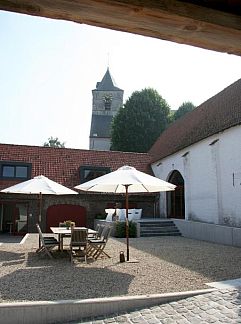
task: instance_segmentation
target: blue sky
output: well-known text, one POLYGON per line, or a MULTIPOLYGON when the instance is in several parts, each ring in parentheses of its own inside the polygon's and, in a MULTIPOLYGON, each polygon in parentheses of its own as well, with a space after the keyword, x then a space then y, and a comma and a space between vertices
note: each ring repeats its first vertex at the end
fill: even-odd
POLYGON ((118 86, 124 90, 124 101, 136 90, 140 90, 146 87, 153 87, 168 103, 172 109, 176 109, 185 101, 191 101, 197 106, 241 77, 241 57, 210 51, 151 38, 63 21, 29 16, 0 11, 0 79, 1 121, 0 142, 12 144, 41 145, 51 136, 58 137, 61 141, 66 143, 66 147, 87 149, 91 117, 92 101, 92 95, 91 90, 95 88, 96 82, 101 81, 109 62, 110 71, 118 86))

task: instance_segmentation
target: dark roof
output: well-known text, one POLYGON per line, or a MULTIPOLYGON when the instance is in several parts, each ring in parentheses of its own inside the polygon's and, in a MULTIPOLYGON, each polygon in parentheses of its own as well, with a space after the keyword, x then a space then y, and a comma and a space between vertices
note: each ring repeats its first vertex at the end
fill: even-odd
POLYGON ((95 135, 93 134, 97 134, 97 136, 95 137, 101 138, 99 137, 105 138, 109 138, 110 136, 110 127, 113 116, 109 115, 94 115, 93 113, 91 123, 91 128, 90 135, 91 137, 95 135))
POLYGON ((148 152, 152 155, 152 163, 172 154, 201 140, 229 128, 237 125, 241 123, 241 78, 234 83, 202 104, 191 112, 188 113, 168 127, 160 136, 148 152))
MULTIPOLYGON (((151 174, 151 171, 149 165, 151 158, 148 153, 131 153, 125 152, 103 151, 86 150, 63 148, 55 148, 32 146, 18 145, 4 144, 0 144, 0 161, 27 162, 32 164, 32 177, 42 174, 50 179, 68 187, 72 188, 80 183, 80 166, 85 166, 108 167, 113 171, 124 165, 130 165, 143 172, 151 174)), ((8 181, 0 179, 0 190, 13 185, 19 181, 8 180, 8 181)))
POLYGON ((109 71, 109 68, 107 68, 107 70, 101 82, 97 82, 95 91, 96 90, 101 91, 123 91, 123 90, 117 87, 114 80, 109 71))

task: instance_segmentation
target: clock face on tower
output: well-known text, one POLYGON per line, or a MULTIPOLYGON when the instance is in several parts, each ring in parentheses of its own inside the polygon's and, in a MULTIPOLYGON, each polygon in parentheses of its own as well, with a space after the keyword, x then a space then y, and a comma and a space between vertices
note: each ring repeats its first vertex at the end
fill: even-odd
POLYGON ((111 108, 112 99, 112 95, 110 94, 104 94, 103 99, 105 110, 110 110, 111 108))

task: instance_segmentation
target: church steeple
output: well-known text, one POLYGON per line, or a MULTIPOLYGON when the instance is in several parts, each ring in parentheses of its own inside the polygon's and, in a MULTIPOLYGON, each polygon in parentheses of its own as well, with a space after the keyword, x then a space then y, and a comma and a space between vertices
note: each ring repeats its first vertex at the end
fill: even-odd
POLYGON ((106 72, 104 76, 101 81, 96 83, 96 89, 92 90, 92 117, 90 135, 90 141, 89 148, 93 150, 110 150, 110 127, 113 116, 117 113, 119 109, 123 104, 123 97, 124 91, 116 86, 114 79, 111 75, 108 67, 106 72))
POLYGON ((113 78, 110 73, 109 68, 110 67, 108 67, 106 72, 101 82, 97 82, 96 86, 96 90, 103 91, 123 91, 123 90, 117 87, 113 78))

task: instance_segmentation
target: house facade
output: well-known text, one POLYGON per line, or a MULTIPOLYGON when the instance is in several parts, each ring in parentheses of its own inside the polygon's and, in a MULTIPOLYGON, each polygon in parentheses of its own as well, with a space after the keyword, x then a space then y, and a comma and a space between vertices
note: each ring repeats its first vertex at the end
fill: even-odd
MULTIPOLYGON (((172 218, 184 236, 241 246, 241 168, 240 164, 241 158, 240 144, 241 140, 241 79, 240 79, 202 104, 194 110, 172 124, 161 134, 148 153, 130 153, 99 150, 85 150, 17 145, 0 144, 0 190, 34 177, 41 174, 71 189, 79 184, 104 174, 115 170, 124 165, 131 165, 143 172, 152 174, 177 186, 175 191, 156 194, 130 195, 130 208, 143 208, 143 218, 160 217, 164 219, 172 218)), ((120 209, 124 204, 125 197, 121 195, 103 194, 80 192, 78 195, 58 196, 43 196, 41 227, 48 233, 50 226, 57 226, 59 222, 68 219, 75 221, 77 225, 93 227, 96 215, 104 213, 105 208, 111 208, 116 203, 120 203, 120 209)), ((19 195, 0 193, 0 232, 10 231, 16 234, 27 232, 35 232, 39 213, 39 200, 37 195, 19 195)))
POLYGON ((117 113, 120 108, 123 104, 123 97, 124 91, 116 86, 113 78, 110 73, 109 68, 107 70, 102 80, 96 84, 96 89, 92 90, 92 113, 91 126, 89 138, 89 150, 110 150, 111 142, 111 138, 110 134, 111 128, 111 123, 113 118, 117 113))
MULTIPOLYGON (((133 166, 139 170, 147 173, 151 173, 149 166, 150 158, 149 154, 83 150, 63 148, 57 148, 17 145, 0 144, 0 190, 7 188, 15 184, 29 179, 42 174, 52 180, 72 189, 79 184, 115 170, 124 165, 129 165, 133 166)), ((76 222, 76 225, 83 226, 93 227, 95 217, 100 214, 104 214, 106 208, 112 208, 117 202, 124 207, 125 199, 124 195, 117 195, 98 193, 79 192, 79 195, 54 196, 56 195, 42 195, 41 209, 42 208, 41 226, 44 231, 49 232, 51 226, 58 226, 59 222, 69 219, 76 222)), ((40 204, 39 195, 24 195, 18 194, 0 193, 0 232, 11 232, 14 234, 20 234, 28 232, 36 232, 36 224, 39 219, 39 214, 40 204)), ((144 217, 148 216, 153 217, 153 212, 156 196, 152 194, 148 195, 130 195, 130 205, 136 208, 142 208, 144 217)))
POLYGON ((175 192, 161 193, 160 200, 160 211, 161 217, 179 219, 191 222, 207 224, 222 225, 233 227, 241 227, 241 163, 241 152, 240 148, 241 138, 241 79, 240 79, 171 125, 158 139, 149 152, 152 156, 152 170, 157 177, 177 185, 175 192))

